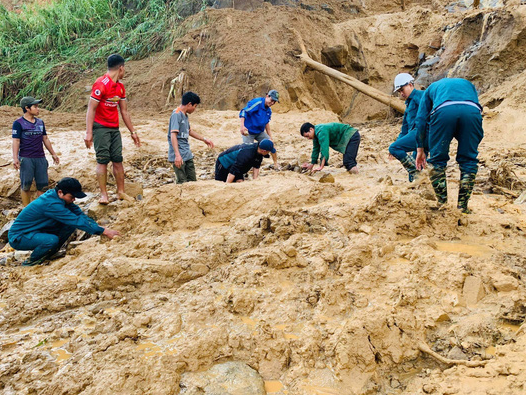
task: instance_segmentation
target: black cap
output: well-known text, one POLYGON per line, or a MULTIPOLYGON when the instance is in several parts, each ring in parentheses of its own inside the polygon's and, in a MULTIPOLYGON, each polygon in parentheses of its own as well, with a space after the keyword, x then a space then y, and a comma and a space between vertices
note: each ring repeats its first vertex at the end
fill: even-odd
POLYGON ((82 187, 79 181, 75 178, 65 177, 58 182, 55 189, 60 190, 65 194, 70 194, 77 198, 81 199, 87 196, 83 191, 82 193, 82 187))
POLYGON ((42 102, 42 100, 38 100, 33 97, 27 96, 29 97, 23 97, 20 102, 20 105, 22 109, 25 109, 25 107, 30 107, 35 104, 38 104, 42 102))

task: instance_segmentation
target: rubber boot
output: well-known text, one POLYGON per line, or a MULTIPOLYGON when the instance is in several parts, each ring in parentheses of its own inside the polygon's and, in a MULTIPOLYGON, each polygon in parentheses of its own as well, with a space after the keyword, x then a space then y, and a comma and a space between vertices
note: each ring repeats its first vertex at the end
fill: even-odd
POLYGON ((443 205, 447 203, 447 189, 446 172, 446 168, 439 168, 433 167, 430 171, 430 180, 436 195, 439 205, 443 205))
POLYGON ((471 212, 468 208, 468 202, 471 196, 473 189, 476 177, 476 173, 461 173, 460 181, 459 186, 459 191, 457 208, 461 210, 464 213, 468 214, 471 212))
POLYGON ((413 182, 416 177, 417 177, 418 173, 418 171, 416 167, 415 161, 411 156, 407 155, 402 159, 400 161, 404 168, 408 171, 409 175, 409 182, 413 182))

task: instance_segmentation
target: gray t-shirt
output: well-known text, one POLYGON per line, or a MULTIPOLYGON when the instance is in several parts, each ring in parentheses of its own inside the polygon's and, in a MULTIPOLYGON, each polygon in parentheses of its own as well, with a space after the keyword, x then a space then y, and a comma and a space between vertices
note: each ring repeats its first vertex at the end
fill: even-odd
POLYGON ((178 130, 177 136, 178 148, 183 161, 187 161, 193 158, 193 155, 190 149, 189 142, 188 142, 190 126, 188 116, 182 112, 179 108, 178 108, 173 111, 169 121, 168 136, 168 162, 175 162, 175 152, 172 145, 171 138, 171 131, 178 130))

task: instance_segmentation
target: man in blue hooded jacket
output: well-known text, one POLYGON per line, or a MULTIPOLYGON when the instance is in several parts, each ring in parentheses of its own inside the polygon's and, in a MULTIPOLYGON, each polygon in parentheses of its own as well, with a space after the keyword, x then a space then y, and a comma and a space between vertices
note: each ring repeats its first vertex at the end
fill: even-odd
MULTIPOLYGON (((248 144, 254 143, 255 141, 260 142, 265 139, 273 140, 273 139, 270 129, 270 123, 272 112, 271 107, 277 102, 279 102, 279 93, 275 90, 270 90, 265 97, 260 97, 250 100, 245 107, 241 110, 239 115, 240 121, 240 130, 243 143, 248 144)), ((276 153, 272 153, 273 160, 275 169, 279 169, 276 153)))
POLYGON ((430 177, 439 205, 447 204, 446 166, 449 159, 449 149, 451 141, 454 137, 458 142, 458 146, 456 159, 461 171, 457 207, 465 213, 469 213, 468 202, 471 196, 478 168, 478 147, 483 137, 482 119, 481 112, 482 108, 478 100, 478 94, 473 84, 465 79, 455 78, 445 78, 431 84, 422 97, 416 119, 417 139, 417 152, 416 165, 419 170, 425 168, 426 160, 424 150, 424 143, 427 133, 430 153, 428 161, 432 166, 430 177), (429 122, 429 128, 428 133, 426 127, 429 122))
POLYGON ((54 189, 49 190, 25 207, 15 220, 8 233, 9 244, 16 250, 33 250, 30 258, 22 263, 23 266, 33 266, 42 263, 53 256, 69 238, 77 228, 91 234, 104 235, 111 239, 121 233, 117 231, 101 227, 92 219, 85 215, 79 207, 73 203, 76 198, 82 198, 86 197, 78 180, 66 177, 59 181, 54 189))

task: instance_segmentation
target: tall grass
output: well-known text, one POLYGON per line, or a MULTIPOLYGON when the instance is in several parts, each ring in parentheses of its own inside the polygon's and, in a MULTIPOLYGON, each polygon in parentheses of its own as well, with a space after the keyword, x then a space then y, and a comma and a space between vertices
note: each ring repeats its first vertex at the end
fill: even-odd
POLYGON ((44 5, 35 4, 24 7, 17 12, 8 11, 0 4, 0 103, 14 105, 24 96, 31 95, 45 98, 47 108, 53 108, 60 104, 61 98, 68 87, 79 79, 82 74, 96 66, 104 63, 109 54, 118 53, 128 59, 140 59, 153 52, 163 49, 172 37, 174 29, 185 15, 181 16, 179 10, 200 10, 205 4, 198 0, 181 0, 174 2, 159 0, 56 0, 44 5))

